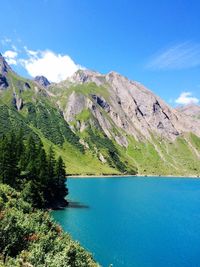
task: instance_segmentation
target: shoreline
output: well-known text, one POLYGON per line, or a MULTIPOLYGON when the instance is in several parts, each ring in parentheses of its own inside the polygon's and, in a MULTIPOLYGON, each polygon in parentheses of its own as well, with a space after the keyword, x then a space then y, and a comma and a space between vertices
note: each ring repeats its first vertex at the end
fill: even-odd
POLYGON ((196 175, 184 176, 165 175, 150 175, 152 174, 144 175, 133 175, 129 174, 131 175, 70 175, 66 177, 74 179, 79 178, 85 179, 84 178, 115 178, 130 178, 128 177, 137 178, 192 178, 199 179, 200 177, 200 176, 196 175))

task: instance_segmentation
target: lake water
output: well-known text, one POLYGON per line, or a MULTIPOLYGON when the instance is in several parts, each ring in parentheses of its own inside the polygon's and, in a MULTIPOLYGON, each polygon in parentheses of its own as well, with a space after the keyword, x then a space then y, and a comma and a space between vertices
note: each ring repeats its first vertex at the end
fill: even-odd
POLYGON ((54 211, 53 215, 56 221, 88 250, 93 253, 94 257, 102 266, 106 267, 113 263, 113 267, 200 267, 200 179, 184 178, 142 178, 138 177, 116 178, 104 178, 68 179, 68 185, 70 193, 68 197, 72 202, 71 207, 61 211, 54 211))

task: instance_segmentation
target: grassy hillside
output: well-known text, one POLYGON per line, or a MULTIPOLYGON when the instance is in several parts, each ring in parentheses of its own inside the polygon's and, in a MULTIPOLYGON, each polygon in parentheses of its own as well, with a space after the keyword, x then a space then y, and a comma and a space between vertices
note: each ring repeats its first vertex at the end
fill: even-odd
POLYGON ((27 135, 32 132, 35 137, 41 139, 46 149, 53 146, 57 156, 61 155, 65 161, 68 174, 77 175, 81 174, 88 175, 96 174, 94 175, 111 174, 120 174, 121 170, 114 165, 107 163, 103 164, 99 159, 97 155, 92 151, 84 149, 83 145, 79 141, 80 137, 71 131, 70 127, 64 119, 62 114, 54 105, 47 96, 44 95, 44 92, 36 92, 31 83, 29 89, 20 91, 17 85, 22 86, 23 80, 24 79, 17 81, 15 75, 13 81, 13 75, 10 75, 10 83, 12 80, 12 85, 8 90, 1 92, 0 109, 0 135, 13 130, 21 128, 26 136, 27 135), (24 101, 23 108, 19 111, 17 111, 12 102, 13 96, 13 85, 15 90, 24 101))
POLYGON ((190 135, 187 139, 180 137, 173 143, 166 140, 161 142, 160 143, 158 139, 154 139, 153 144, 148 142, 144 143, 140 142, 136 142, 133 138, 129 137, 130 144, 128 148, 125 152, 130 158, 130 160, 134 159, 134 161, 138 169, 139 174, 168 175, 200 175, 200 160, 195 152, 189 145, 187 140, 191 140, 189 141, 195 140, 196 147, 197 151, 200 151, 200 138, 194 135, 190 135))

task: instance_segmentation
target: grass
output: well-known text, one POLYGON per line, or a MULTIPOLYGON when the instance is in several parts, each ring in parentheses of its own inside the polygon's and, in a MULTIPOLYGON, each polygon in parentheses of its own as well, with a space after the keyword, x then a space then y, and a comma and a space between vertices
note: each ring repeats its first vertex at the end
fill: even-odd
POLYGON ((69 175, 110 175, 114 174, 115 175, 120 174, 120 172, 114 168, 112 168, 106 164, 101 163, 93 154, 89 151, 85 153, 84 154, 77 150, 70 144, 66 141, 62 147, 60 147, 54 144, 46 138, 43 135, 40 130, 32 126, 31 125, 32 130, 39 136, 43 143, 45 150, 48 150, 50 146, 52 146, 55 152, 56 157, 61 156, 62 156, 66 166, 66 170, 69 175))
MULTIPOLYGON (((139 174, 145 174, 168 175, 200 175, 200 168, 199 159, 189 145, 185 138, 179 137, 172 143, 166 140, 160 142, 156 139, 152 142, 157 146, 157 151, 154 145, 148 142, 144 143, 135 141, 132 137, 129 137, 129 146, 126 153, 134 162, 138 168, 139 174)), ((199 146, 200 138, 192 136, 194 141, 198 144, 198 148, 200 151, 199 146)))
POLYGON ((76 115, 75 119, 79 121, 86 121, 91 118, 91 112, 87 109, 83 109, 85 110, 81 110, 83 111, 77 115, 76 115))

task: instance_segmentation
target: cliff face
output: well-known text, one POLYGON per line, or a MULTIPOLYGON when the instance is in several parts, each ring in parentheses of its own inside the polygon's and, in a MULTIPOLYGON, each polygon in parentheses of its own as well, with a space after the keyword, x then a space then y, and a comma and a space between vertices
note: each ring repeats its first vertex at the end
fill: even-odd
MULTIPOLYGON (((87 89, 82 88, 82 91, 76 92, 76 88, 71 92, 66 100, 65 107, 63 110, 65 118, 68 122, 73 121, 79 113, 85 109, 89 110, 98 121, 104 132, 109 138, 115 134, 112 131, 112 127, 121 129, 125 133, 132 136, 137 140, 145 139, 150 140, 152 135, 174 141, 177 137, 189 132, 193 132, 200 137, 200 125, 198 121, 187 117, 181 112, 170 107, 163 101, 142 85, 136 82, 128 80, 128 79, 114 72, 104 75, 86 70, 81 70, 76 73, 69 79, 63 85, 67 90, 75 85, 95 83, 96 86, 102 88, 101 92, 97 90, 87 94, 87 89)), ((127 145, 126 141, 123 145, 127 145)))
POLYGON ((1 54, 0 52, 0 90, 6 89, 9 85, 7 80, 7 76, 6 78, 8 72, 12 70, 11 69, 9 65, 7 63, 4 58, 1 54))
POLYGON ((50 83, 46 77, 42 76, 36 76, 34 79, 34 81, 38 83, 40 85, 44 87, 46 87, 50 85, 50 83))

